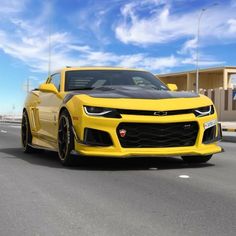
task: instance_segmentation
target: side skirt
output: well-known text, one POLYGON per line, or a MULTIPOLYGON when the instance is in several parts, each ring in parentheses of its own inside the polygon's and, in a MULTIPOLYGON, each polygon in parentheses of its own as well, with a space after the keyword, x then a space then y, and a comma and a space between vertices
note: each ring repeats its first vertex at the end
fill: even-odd
POLYGON ((44 150, 57 152, 57 149, 51 148, 46 147, 37 145, 28 145, 31 146, 33 148, 41 150, 44 150))

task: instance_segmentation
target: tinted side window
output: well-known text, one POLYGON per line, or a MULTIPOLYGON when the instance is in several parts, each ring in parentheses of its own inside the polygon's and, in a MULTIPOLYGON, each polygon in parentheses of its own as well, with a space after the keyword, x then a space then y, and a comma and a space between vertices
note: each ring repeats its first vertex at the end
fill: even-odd
POLYGON ((51 80, 50 83, 54 84, 58 91, 60 90, 60 81, 61 79, 60 74, 54 74, 51 76, 51 80))

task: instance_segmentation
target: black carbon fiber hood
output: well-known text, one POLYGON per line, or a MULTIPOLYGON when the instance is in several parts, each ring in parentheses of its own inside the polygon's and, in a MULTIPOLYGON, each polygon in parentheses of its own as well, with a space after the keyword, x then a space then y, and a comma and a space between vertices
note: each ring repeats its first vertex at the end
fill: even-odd
POLYGON ((90 90, 85 90, 73 91, 67 94, 64 100, 64 102, 66 102, 70 100, 73 96, 78 95, 86 94, 87 95, 96 98, 120 98, 139 99, 161 99, 182 98, 192 98, 199 97, 199 95, 195 93, 182 91, 183 92, 176 92, 164 90, 161 90, 149 89, 136 86, 136 87, 132 86, 128 87, 124 86, 117 86, 113 87, 103 87, 90 90))

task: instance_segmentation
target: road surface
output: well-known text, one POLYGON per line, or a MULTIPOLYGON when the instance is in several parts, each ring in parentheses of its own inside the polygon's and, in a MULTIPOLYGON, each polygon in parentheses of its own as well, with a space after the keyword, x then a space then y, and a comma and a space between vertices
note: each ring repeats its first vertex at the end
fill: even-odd
POLYGON ((206 235, 219 236, 236 236, 236 143, 221 143, 227 152, 217 155, 207 164, 193 166, 183 163, 180 158, 136 159, 122 160, 89 158, 81 160, 74 168, 68 168, 61 166, 55 154, 51 152, 39 153, 32 155, 22 153, 20 145, 20 128, 16 125, 8 125, 0 124, 0 235, 4 236, 19 235, 29 236, 36 235, 70 235, 133 236, 159 235, 163 236, 174 235, 191 235, 202 236, 206 235))

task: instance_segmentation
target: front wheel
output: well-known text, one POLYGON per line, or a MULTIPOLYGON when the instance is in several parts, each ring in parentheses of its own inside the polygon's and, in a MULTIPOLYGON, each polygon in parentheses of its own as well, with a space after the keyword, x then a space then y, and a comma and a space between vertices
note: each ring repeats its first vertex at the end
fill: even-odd
POLYGON ((183 161, 189 163, 205 163, 209 161, 211 159, 212 155, 208 155, 204 156, 182 156, 183 161))
POLYGON ((72 129, 72 122, 69 114, 67 111, 63 111, 61 115, 60 116, 59 120, 58 139, 58 155, 62 164, 68 166, 73 164, 73 160, 71 154, 71 152, 74 148, 74 135, 72 129))
POLYGON ((35 151, 35 149, 31 146, 32 144, 32 135, 30 127, 29 119, 26 111, 24 109, 23 113, 21 127, 21 140, 23 148, 23 151, 26 153, 31 153, 35 151))

